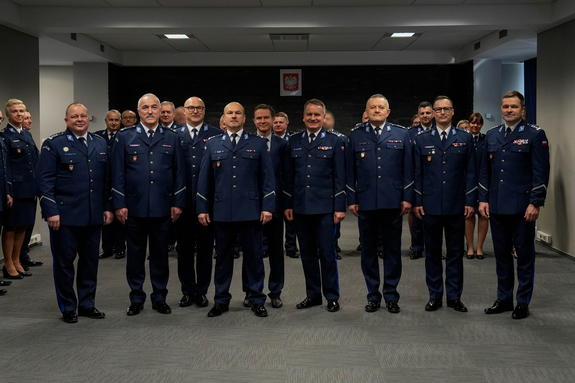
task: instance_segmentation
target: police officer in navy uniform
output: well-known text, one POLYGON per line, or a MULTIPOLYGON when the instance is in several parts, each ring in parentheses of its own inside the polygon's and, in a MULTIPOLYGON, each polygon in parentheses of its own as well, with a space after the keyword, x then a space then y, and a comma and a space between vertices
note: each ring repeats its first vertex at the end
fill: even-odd
POLYGON ((167 286, 169 275, 168 252, 169 230, 170 222, 174 222, 178 219, 185 204, 186 179, 183 153, 179 136, 173 131, 159 127, 160 100, 154 94, 144 94, 137 103, 141 122, 137 126, 122 129, 117 135, 112 155, 112 192, 116 218, 126 225, 127 245, 127 279, 131 289, 130 298, 131 304, 127 310, 127 315, 137 315, 143 310, 146 297, 143 287, 145 276, 146 245, 149 241, 150 279, 152 283, 153 291, 150 296, 153 309, 165 314, 171 313, 171 309, 166 302, 167 286))
POLYGON ((183 126, 179 124, 175 121, 175 105, 170 101, 161 101, 160 121, 161 127, 165 129, 169 129, 173 131, 177 131, 183 126))
POLYGON ((187 307, 195 303, 199 307, 206 307, 209 303, 206 296, 212 274, 212 257, 214 242, 214 232, 213 223, 203 227, 198 220, 196 209, 196 198, 200 167, 207 140, 211 137, 221 134, 221 130, 208 124, 204 121, 205 113, 205 105, 202 99, 195 97, 191 97, 184 103, 184 111, 187 121, 186 125, 177 131, 182 143, 186 167, 186 204, 180 217, 176 223, 178 263, 178 274, 183 295, 178 304, 182 307, 187 307), (194 259, 194 251, 197 247, 197 255, 194 259))
POLYGON ((381 304, 382 294, 379 290, 380 284, 380 277, 377 247, 379 232, 383 237, 384 276, 383 295, 387 310, 392 313, 398 313, 400 309, 398 304, 399 296, 397 288, 402 273, 401 250, 402 217, 410 210, 413 197, 414 181, 412 143, 406 128, 386 122, 390 112, 388 100, 382 94, 375 94, 369 98, 366 105, 369 121, 353 129, 349 136, 348 150, 346 156, 347 169, 346 174, 347 201, 349 210, 360 219, 361 239, 361 264, 368 290, 366 312, 376 312, 381 304))
POLYGON ((78 321, 77 315, 102 320, 106 315, 95 308, 95 296, 97 283, 98 255, 101 225, 110 223, 113 218, 110 203, 109 177, 110 173, 108 152, 105 140, 99 136, 88 133, 89 117, 86 107, 79 103, 73 103, 66 110, 66 131, 53 135, 43 143, 36 180, 43 217, 47 222, 50 230, 51 244, 54 266, 54 280, 59 307, 63 315, 63 320, 68 323, 74 323, 78 321), (77 299, 74 290, 74 261, 78 254, 76 282, 77 286, 77 299))
MULTIPOLYGON (((411 221, 411 246, 412 254, 409 256, 412 261, 422 257, 424 248, 424 239, 423 224, 422 220, 418 218, 411 211, 408 216, 411 221)), ((433 125, 433 111, 431 103, 424 101, 419 104, 418 109, 419 124, 413 126, 408 129, 411 141, 414 142, 417 134, 427 129, 431 129, 433 125)))
MULTIPOLYGON (((125 242, 126 238, 124 225, 120 223, 117 219, 114 219, 110 225, 106 225, 102 227, 102 252, 100 256, 101 259, 110 257, 115 254, 115 259, 120 259, 125 257, 125 242)), ((108 148, 108 152, 111 158, 113 146, 116 141, 115 136, 119 130, 121 125, 121 116, 119 111, 115 110, 109 110, 105 118, 106 129, 94 132, 94 134, 101 136, 106 141, 108 148)))
POLYGON ((324 103, 316 98, 306 102, 304 109, 304 121, 306 128, 303 132, 292 135, 289 139, 289 154, 292 158, 285 163, 284 178, 285 214, 288 220, 294 220, 300 247, 300 251, 306 283, 306 298, 296 306, 299 310, 322 304, 322 291, 328 302, 327 310, 331 312, 339 311, 339 282, 334 237, 335 226, 345 218, 345 149, 346 143, 342 137, 326 131, 323 127, 326 109, 324 103))
POLYGON ((243 128, 246 118, 243 106, 235 101, 224 107, 224 122, 227 128, 225 134, 213 137, 207 141, 198 181, 197 204, 198 219, 205 227, 213 220, 215 227, 216 250, 217 254, 214 277, 215 292, 214 305, 208 314, 209 317, 219 316, 228 311, 231 298, 229 291, 233 273, 234 245, 238 234, 240 235, 244 259, 245 281, 246 291, 254 313, 259 317, 266 317, 268 313, 264 306, 266 297, 263 293, 264 278, 262 226, 271 220, 275 205, 274 177, 272 164, 265 140, 245 132, 243 128), (210 214, 210 204, 213 203, 213 214, 210 214))
POLYGON ((445 231, 446 245, 446 260, 445 283, 447 306, 459 312, 467 312, 467 309, 460 299, 463 286, 463 246, 465 219, 473 214, 477 191, 477 178, 476 155, 471 134, 467 131, 455 127, 451 124, 454 111, 452 101, 446 96, 438 96, 435 100, 433 106, 436 122, 435 126, 418 134, 414 143, 416 208, 415 215, 423 220, 425 251, 426 280, 431 298, 425 307, 425 311, 434 311, 442 307, 443 289, 442 239, 445 231))
POLYGON ((20 253, 27 227, 34 224, 36 215, 36 198, 37 194, 35 182, 35 173, 38 160, 38 150, 31 134, 22 126, 26 110, 25 106, 21 100, 15 99, 9 99, 6 105, 5 110, 9 123, 0 133, 9 152, 11 179, 13 190, 13 204, 11 208, 4 211, 3 219, 2 246, 5 261, 3 269, 3 278, 14 279, 20 279, 33 275, 27 272, 20 263, 20 253))
POLYGON ((122 126, 125 127, 135 126, 137 122, 137 118, 136 113, 130 110, 125 110, 122 114, 122 126))
MULTIPOLYGON (((299 258, 297 245, 296 242, 296 233, 294 221, 288 221, 284 215, 285 231, 285 240, 284 244, 286 255, 291 258, 299 258)), ((274 116, 273 125, 274 135, 288 142, 289 138, 294 132, 288 130, 289 120, 288 115, 283 112, 277 112, 274 116)), ((281 195, 278 193, 278 199, 281 199, 281 195)))
POLYGON ((493 305, 484 311, 489 315, 513 310, 511 318, 522 319, 529 315, 528 306, 533 292, 535 252, 534 246, 535 232, 535 222, 546 197, 550 170, 548 141, 545 132, 539 127, 525 123, 522 119, 525 108, 524 96, 519 91, 510 91, 503 96, 501 107, 504 124, 487 131, 479 184, 480 214, 490 218, 498 281, 497 298, 493 305), (518 285, 516 293, 517 306, 513 309, 514 267, 512 251, 514 245, 517 253, 517 275, 518 285))
MULTIPOLYGON (((277 197, 275 209, 272 218, 267 224, 263 226, 263 232, 267 240, 269 264, 270 264, 268 280, 269 296, 273 308, 279 308, 284 306, 280 296, 283 288, 285 275, 284 268, 283 243, 283 222, 284 216, 281 201, 277 197)), ((272 160, 274 174, 275 184, 274 190, 277 196, 282 190, 282 179, 283 163, 286 159, 288 142, 272 133, 272 128, 274 112, 273 108, 269 105, 265 104, 260 104, 255 107, 253 120, 257 130, 257 135, 266 141, 266 144, 272 160)))
MULTIPOLYGON (((0 165, 0 226, 2 221, 3 210, 7 208, 11 208, 13 202, 12 197, 13 192, 12 187, 10 170, 8 149, 4 143, 4 138, 0 137, 0 159, 2 163, 0 165)), ((9 286, 13 282, 0 280, 0 286, 9 286)), ((6 294, 8 290, 0 289, 0 295, 6 294)), ((0 124, 3 119, 2 113, 0 110, 0 124)))

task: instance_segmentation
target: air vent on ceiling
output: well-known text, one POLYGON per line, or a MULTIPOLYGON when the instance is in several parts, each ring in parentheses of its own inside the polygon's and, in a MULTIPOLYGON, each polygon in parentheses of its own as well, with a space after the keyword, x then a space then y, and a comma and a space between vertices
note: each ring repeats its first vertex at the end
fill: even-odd
POLYGON ((474 49, 475 51, 480 49, 481 48, 481 44, 482 43, 478 42, 474 44, 474 49))
POLYGON ((271 40, 292 41, 300 41, 309 40, 309 34, 271 34, 269 35, 271 39, 271 40))
POLYGON ((77 34, 75 33, 71 33, 71 36, 70 36, 72 40, 77 41, 77 34))
POLYGON ((499 31, 499 39, 501 39, 507 36, 508 35, 508 31, 506 30, 503 30, 499 31))

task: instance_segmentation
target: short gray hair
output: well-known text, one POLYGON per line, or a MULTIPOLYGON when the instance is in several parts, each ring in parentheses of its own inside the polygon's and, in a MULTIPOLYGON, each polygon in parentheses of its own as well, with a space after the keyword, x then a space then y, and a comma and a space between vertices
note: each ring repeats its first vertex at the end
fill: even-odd
POLYGON ((369 100, 376 98, 383 98, 388 104, 388 108, 389 110, 390 106, 389 102, 387 98, 381 94, 373 94, 375 95, 370 96, 366 103, 366 110, 368 107, 367 103, 368 105, 369 100))

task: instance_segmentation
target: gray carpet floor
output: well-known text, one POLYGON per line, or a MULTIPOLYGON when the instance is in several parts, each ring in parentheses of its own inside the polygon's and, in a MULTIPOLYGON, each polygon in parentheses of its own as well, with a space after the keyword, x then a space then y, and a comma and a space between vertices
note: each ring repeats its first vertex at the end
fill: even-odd
MULTIPOLYGON (((385 309, 372 314, 364 311, 366 288, 361 272, 356 219, 349 214, 343 224, 340 245, 343 259, 339 263, 341 311, 328 313, 324 306, 298 311, 294 306, 306 296, 301 260, 286 258, 286 284, 282 296, 285 307, 274 310, 267 302, 268 318, 258 318, 242 305, 240 262, 236 262, 230 311, 219 318, 207 318, 209 308, 181 308, 176 304, 181 296, 176 270, 176 252, 170 254, 171 274, 168 301, 172 308, 172 315, 157 314, 148 302, 140 316, 126 317, 129 290, 125 277, 125 260, 105 259, 100 262, 96 306, 107 314, 104 320, 81 318, 78 324, 64 324, 57 306, 52 278, 52 263, 46 227, 42 226, 44 245, 33 249, 31 255, 46 264, 31 269, 34 276, 13 282, 7 295, 0 297, 0 382, 381 382, 575 382, 575 262, 537 244, 535 289, 528 319, 512 320, 510 313, 488 316, 482 310, 491 305, 496 295, 495 262, 489 235, 484 260, 465 260, 465 281, 462 299, 469 309, 469 313, 459 313, 445 307, 435 312, 424 312, 428 298, 423 259, 409 260, 409 234, 405 219, 403 238, 403 275, 399 286, 401 314, 390 314, 385 309)), ((207 297, 213 302, 213 285, 207 297)), ((145 286, 149 294, 151 287, 148 280, 145 286)))

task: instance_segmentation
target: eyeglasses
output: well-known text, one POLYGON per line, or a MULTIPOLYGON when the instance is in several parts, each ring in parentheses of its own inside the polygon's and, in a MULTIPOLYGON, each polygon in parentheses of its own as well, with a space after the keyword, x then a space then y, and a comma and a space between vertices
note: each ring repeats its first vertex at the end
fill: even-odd
POLYGON ((454 109, 453 107, 445 107, 441 108, 433 108, 434 112, 439 113, 444 112, 448 112, 454 109))
POLYGON ((128 120, 135 119, 137 118, 134 116, 126 116, 121 118, 124 120, 128 120))
POLYGON ((0 117, 0 123, 3 122, 4 118, 5 117, 0 117))
POLYGON ((184 108, 191 112, 192 111, 196 110, 196 111, 200 112, 206 109, 202 106, 188 106, 184 108))

